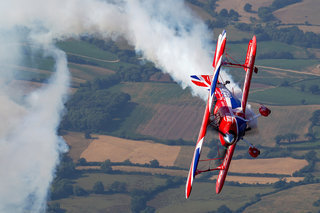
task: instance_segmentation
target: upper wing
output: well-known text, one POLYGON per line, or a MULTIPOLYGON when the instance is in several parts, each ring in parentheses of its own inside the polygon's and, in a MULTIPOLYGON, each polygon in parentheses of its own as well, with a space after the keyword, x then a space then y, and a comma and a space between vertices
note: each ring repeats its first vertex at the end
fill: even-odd
POLYGON ((196 174, 198 164, 200 157, 202 145, 206 134, 210 113, 212 109, 213 105, 214 94, 221 66, 222 58, 224 52, 226 40, 226 33, 224 30, 223 33, 219 35, 216 48, 213 64, 214 68, 214 75, 213 75, 210 87, 210 91, 202 123, 200 131, 193 156, 188 175, 186 186, 186 197, 187 199, 190 195, 192 187, 193 180, 196 174))
POLYGON ((252 75, 254 67, 255 58, 256 54, 256 38, 254 35, 251 41, 249 42, 248 47, 245 64, 245 68, 246 74, 244 86, 243 91, 242 100, 241 105, 243 113, 245 113, 247 102, 250 86, 252 75))
POLYGON ((222 34, 220 34, 218 39, 213 62, 214 72, 210 90, 209 101, 209 111, 212 112, 213 102, 216 85, 217 84, 220 71, 222 64, 222 58, 224 53, 226 41, 226 31, 224 30, 222 34))

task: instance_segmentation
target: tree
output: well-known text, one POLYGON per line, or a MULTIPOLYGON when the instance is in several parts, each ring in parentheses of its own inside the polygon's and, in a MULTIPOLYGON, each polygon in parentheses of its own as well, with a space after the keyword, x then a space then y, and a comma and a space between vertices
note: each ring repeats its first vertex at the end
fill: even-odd
POLYGON ((150 163, 150 167, 157 168, 160 166, 158 160, 154 159, 155 160, 151 160, 150 163))
POLYGON ((313 94, 315 94, 319 92, 319 86, 317 85, 312 85, 309 87, 309 91, 313 94))
POLYGON ((64 213, 67 211, 61 208, 59 203, 51 203, 53 204, 48 204, 46 211, 48 213, 64 213))
POLYGON ((87 196, 88 194, 88 192, 84 189, 81 187, 77 185, 72 189, 74 189, 73 192, 74 195, 79 196, 87 196))
POLYGON ((239 16, 240 17, 239 13, 232 9, 230 9, 229 14, 229 18, 231 18, 231 20, 236 21, 238 21, 239 16))
POLYGON ((58 165, 57 171, 56 173, 59 178, 71 178, 75 176, 76 174, 75 164, 74 164, 72 159, 66 155, 64 155, 59 166, 58 165))
POLYGON ((122 182, 116 181, 112 183, 109 188, 109 191, 113 193, 122 193, 127 191, 127 186, 125 182, 122 182))
POLYGON ((318 207, 320 206, 320 200, 318 200, 314 202, 313 205, 313 206, 318 207))
POLYGON ((228 13, 227 8, 226 10, 225 8, 221 10, 219 14, 219 16, 224 17, 228 17, 228 13))
POLYGON ((303 181, 306 183, 313 183, 314 181, 314 176, 310 173, 308 173, 305 177, 303 181))
MULTIPOLYGON (((90 86, 86 86, 80 87, 74 95, 69 100, 66 105, 68 112, 61 122, 61 129, 80 131, 85 131, 88 133, 114 130, 126 117, 130 112, 129 103, 130 99, 130 95, 122 92, 111 92, 106 88, 100 89, 101 85, 96 86, 98 87, 90 86)), ((98 84, 99 80, 94 84, 98 84)), ((86 137, 90 136, 86 134, 86 137)))
POLYGON ((274 188, 281 188, 285 187, 286 183, 286 181, 282 179, 274 183, 274 188))
POLYGON ((113 171, 112 168, 112 164, 110 160, 108 159, 102 163, 100 169, 101 167, 101 170, 105 173, 111 173, 113 171))
POLYGON ((222 213, 232 213, 232 211, 225 205, 223 205, 219 207, 217 211, 217 212, 222 213))
POLYGON ((133 213, 140 212, 145 209, 146 209, 146 206, 147 196, 145 192, 141 190, 134 190, 131 194, 131 209, 133 213))
POLYGON ((272 10, 268 7, 260 7, 258 10, 258 15, 261 20, 265 22, 272 21, 276 19, 273 15, 272 12, 272 10))
POLYGON ((283 87, 288 87, 289 86, 289 82, 286 80, 285 80, 279 85, 283 87))
POLYGON ((276 137, 274 138, 276 142, 276 144, 278 144, 284 139, 283 135, 276 135, 278 136, 274 136, 276 137))
POLYGON ((244 10, 247 12, 252 12, 252 5, 248 3, 246 3, 244 7, 244 10))
POLYGON ((81 158, 78 160, 78 164, 81 166, 85 166, 87 163, 86 159, 85 158, 81 158))
POLYGON ((308 134, 307 132, 304 136, 307 140, 312 141, 316 139, 314 138, 316 138, 314 133, 310 132, 308 134))
POLYGON ((87 130, 86 130, 84 134, 86 140, 87 139, 92 139, 91 135, 91 131, 87 130))
POLYGON ((273 8, 273 10, 276 10, 287 6, 293 4, 303 1, 301 0, 274 0, 272 3, 271 8, 273 8))
POLYGON ((289 133, 285 135, 284 134, 284 138, 290 143, 293 139, 294 141, 300 136, 294 133, 289 133))
POLYGON ((68 197, 68 196, 73 194, 73 187, 70 181, 66 179, 61 179, 59 180, 55 180, 52 185, 51 188, 51 198, 54 199, 58 199, 68 197))
POLYGON ((103 194, 104 192, 104 186, 102 182, 101 181, 97 181, 94 185, 92 190, 93 190, 94 193, 99 194, 103 194))
POLYGON ((320 126, 320 110, 317 110, 313 112, 312 116, 309 120, 312 122, 312 126, 320 126))
POLYGON ((305 157, 305 159, 309 162, 318 160, 317 159, 317 153, 313 150, 311 151, 310 151, 307 153, 306 153, 304 157, 305 157))

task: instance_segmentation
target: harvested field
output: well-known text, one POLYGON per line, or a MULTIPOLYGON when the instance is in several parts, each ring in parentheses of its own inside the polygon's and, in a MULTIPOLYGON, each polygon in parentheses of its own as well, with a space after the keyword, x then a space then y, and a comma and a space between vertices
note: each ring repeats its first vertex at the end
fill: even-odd
POLYGON ((82 152, 81 157, 85 158, 89 162, 102 162, 109 159, 113 162, 122 162, 128 159, 133 163, 139 163, 141 164, 148 163, 152 160, 156 159, 161 166, 173 166, 176 159, 178 155, 180 150, 180 146, 170 146, 156 143, 149 141, 138 141, 119 138, 110 136, 102 135, 94 135, 93 137, 98 139, 94 139, 90 144, 87 149, 82 152))
POLYGON ((87 140, 84 136, 84 133, 76 132, 68 132, 67 134, 63 136, 64 139, 70 147, 69 156, 76 162, 79 158, 80 160, 80 156, 83 151, 88 148, 89 145, 92 140, 88 139, 87 140))
MULTIPOLYGON (((248 132, 245 138, 255 144, 260 144, 266 146, 274 146, 275 142, 274 137, 278 135, 283 135, 289 133, 295 133, 299 135, 298 140, 301 140, 308 131, 310 123, 309 119, 314 111, 320 109, 320 105, 302 105, 298 106, 269 106, 272 112, 269 117, 265 118, 258 118, 258 127, 255 134, 248 132)), ((256 104, 251 104, 255 112, 257 112, 260 105, 256 104)))
POLYGON ((72 74, 73 78, 78 78, 84 80, 92 80, 98 76, 103 76, 116 73, 114 71, 104 68, 90 65, 86 65, 71 63, 69 63, 70 71, 72 74))
POLYGON ((244 212, 252 213, 261 212, 288 212, 292 213, 311 212, 318 212, 319 207, 313 205, 313 203, 319 199, 320 195, 320 184, 318 183, 316 184, 312 184, 299 186, 295 187, 285 190, 279 192, 265 197, 262 197, 261 201, 260 201, 249 207, 244 210, 244 212))
POLYGON ((274 88, 274 86, 266 85, 268 84, 255 83, 251 83, 250 93, 252 94, 253 93, 259 91, 263 91, 267 89, 274 88))
MULTIPOLYGON (((273 177, 260 177, 238 176, 228 175, 226 179, 226 181, 231 181, 240 183, 253 184, 271 184, 276 182, 280 180, 279 178, 273 177)), ((297 182, 301 181, 305 178, 301 177, 287 177, 283 179, 287 182, 292 182, 290 181, 297 182)), ((217 179, 217 175, 209 179, 215 180, 217 179)))
POLYGON ((58 200, 59 201, 52 201, 52 203, 57 203, 62 206, 60 207, 66 210, 65 212, 72 213, 77 213, 100 212, 130 212, 130 206, 131 196, 124 194, 114 194, 110 195, 100 194, 91 194, 88 196, 74 196, 58 200))
POLYGON ((143 172, 155 174, 165 174, 173 176, 181 176, 186 177, 188 172, 189 171, 183 170, 176 170, 160 168, 152 168, 133 166, 112 166, 112 169, 115 170, 131 172, 143 172))
POLYGON ((238 173, 255 173, 262 174, 266 173, 271 174, 277 174, 292 175, 295 171, 299 170, 309 164, 306 160, 295 159, 291 158, 287 157, 289 158, 282 158, 260 159, 250 159, 232 160, 229 171, 231 172, 238 173))
POLYGON ((257 11, 259 7, 265 7, 271 5, 271 2, 272 4, 273 0, 263 0, 259 1, 253 0, 219 0, 217 3, 218 6, 217 7, 216 11, 220 12, 224 8, 228 10, 232 9, 238 12, 241 17, 238 19, 243 22, 250 23, 249 18, 252 17, 258 18, 257 14, 255 13, 249 13, 243 10, 245 4, 248 3, 252 5, 252 9, 253 11, 257 11))
POLYGON ((24 80, 12 80, 10 83, 10 87, 16 88, 20 88, 19 91, 25 95, 26 94, 28 94, 33 91, 45 85, 44 83, 28 81, 24 80))
POLYGON ((319 24, 318 26, 313 25, 313 26, 302 25, 298 25, 299 29, 303 30, 305 32, 313 32, 319 34, 320 34, 320 28, 319 24))
POLYGON ((153 136, 154 137, 165 139, 179 139, 181 138, 185 140, 196 140, 200 128, 203 115, 204 107, 203 103, 200 103, 196 105, 182 105, 178 106, 176 105, 158 104, 153 107, 155 111, 153 117, 145 124, 139 126, 138 131, 140 134, 153 136))
POLYGON ((201 8, 193 4, 186 2, 186 5, 191 8, 191 10, 195 12, 197 16, 198 16, 203 20, 212 20, 213 18, 213 17, 201 8))
POLYGON ((319 9, 319 1, 317 0, 303 0, 302 2, 294 4, 288 6, 275 11, 273 14, 285 24, 303 24, 307 21, 310 25, 316 24, 314 25, 319 25, 320 16, 319 9))

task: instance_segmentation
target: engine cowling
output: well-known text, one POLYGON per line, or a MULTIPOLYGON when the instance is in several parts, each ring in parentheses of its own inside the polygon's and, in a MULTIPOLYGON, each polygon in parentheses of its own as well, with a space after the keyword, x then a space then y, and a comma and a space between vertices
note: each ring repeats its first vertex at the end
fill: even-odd
POLYGON ((260 105, 259 112, 260 114, 265 117, 269 116, 271 112, 271 110, 266 107, 262 105, 261 107, 260 105))

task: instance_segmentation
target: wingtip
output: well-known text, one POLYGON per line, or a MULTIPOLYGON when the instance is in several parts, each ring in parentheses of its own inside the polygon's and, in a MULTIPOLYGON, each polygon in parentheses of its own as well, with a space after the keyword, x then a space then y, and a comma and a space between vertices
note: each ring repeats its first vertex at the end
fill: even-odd
POLYGON ((218 188, 217 186, 216 190, 216 194, 219 194, 220 193, 222 188, 218 188))
POLYGON ((254 35, 252 39, 252 40, 256 41, 256 36, 254 35))
POLYGON ((224 29, 222 33, 222 35, 226 34, 226 30, 224 29))
POLYGON ((186 191, 185 196, 187 200, 190 196, 191 190, 191 187, 190 189, 186 188, 186 191))

